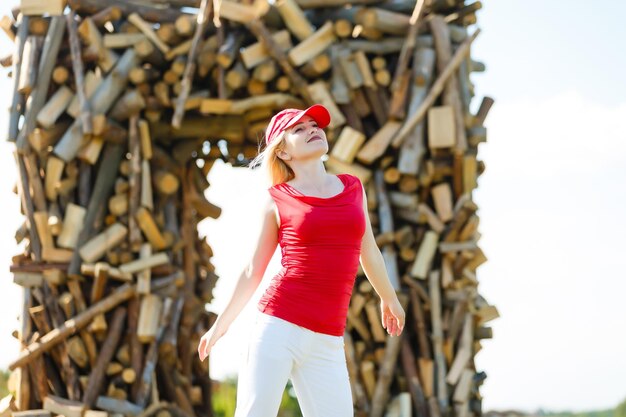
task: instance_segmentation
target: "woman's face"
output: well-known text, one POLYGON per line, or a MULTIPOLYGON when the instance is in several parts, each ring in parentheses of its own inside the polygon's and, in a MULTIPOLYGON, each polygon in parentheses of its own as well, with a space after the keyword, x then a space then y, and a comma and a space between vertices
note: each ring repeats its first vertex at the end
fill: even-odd
MULTIPOLYGON (((326 136, 324 130, 318 127, 317 122, 311 117, 306 115, 301 118, 299 122, 285 131, 285 145, 283 151, 290 156, 285 159, 289 160, 318 159, 323 155, 327 153, 329 148, 326 136)), ((278 153, 279 157, 283 154, 278 153)))

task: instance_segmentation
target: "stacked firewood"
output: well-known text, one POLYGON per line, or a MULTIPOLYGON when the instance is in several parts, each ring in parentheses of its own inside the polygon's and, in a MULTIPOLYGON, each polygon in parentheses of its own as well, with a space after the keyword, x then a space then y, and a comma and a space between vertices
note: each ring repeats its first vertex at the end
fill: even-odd
POLYGON ((408 314, 403 335, 390 338, 381 326, 378 297, 363 272, 359 271, 349 312, 345 338, 356 416, 433 416, 482 414, 479 387, 486 376, 474 368, 474 356, 480 349, 480 340, 492 336, 485 324, 499 313, 477 293, 477 267, 487 260, 478 246, 478 214, 471 194, 485 165, 476 158, 478 144, 486 140, 484 121, 493 100, 484 98, 476 115, 468 111, 474 88, 468 75, 484 67, 469 57, 470 46, 480 30, 468 31, 481 4, 458 0, 404 1, 291 0, 239 2, 232 0, 23 0, 0 25, 15 42, 15 53, 0 60, 11 72, 13 83, 8 139, 14 141, 19 195, 25 220, 14 235, 25 247, 11 265, 15 283, 24 287, 23 327, 15 334, 25 348, 11 364, 15 394, 0 413, 78 416, 93 414, 212 416, 208 361, 201 363, 196 354, 199 339, 216 319, 205 309, 216 281, 211 246, 197 235, 197 224, 206 217, 218 218, 221 210, 206 199, 207 175, 216 158, 243 167, 257 154, 262 133, 272 115, 280 109, 322 103, 331 111, 332 121, 326 132, 332 146, 325 164, 330 172, 349 172, 360 177, 368 192, 370 216, 391 280, 408 314))

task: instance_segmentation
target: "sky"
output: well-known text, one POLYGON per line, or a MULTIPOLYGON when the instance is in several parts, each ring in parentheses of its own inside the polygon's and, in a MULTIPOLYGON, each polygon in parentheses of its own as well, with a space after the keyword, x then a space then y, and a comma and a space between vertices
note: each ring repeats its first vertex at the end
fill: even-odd
MULTIPOLYGON (((478 157, 487 166, 472 196, 479 207, 481 237, 479 244, 489 260, 477 270, 480 294, 497 307, 501 317, 490 322, 494 338, 482 340, 482 350, 475 355, 476 369, 488 375, 480 390, 484 409, 534 411, 538 409, 582 411, 613 407, 626 397, 626 334, 625 272, 626 196, 626 84, 623 80, 626 58, 621 48, 626 40, 626 3, 617 0, 590 2, 579 0, 513 0, 505 1, 484 0, 478 15, 479 34, 472 47, 471 57, 486 64, 486 72, 471 74, 475 94, 470 107, 475 112, 485 95, 496 100, 487 118, 487 142, 479 145, 478 157)), ((209 310, 221 313, 241 272, 253 252, 260 225, 258 204, 265 191, 258 173, 217 163, 209 174, 208 198, 223 209, 220 219, 201 222, 198 232, 213 246, 218 281, 209 310)), ((20 349, 10 333, 19 327, 21 289, 13 283, 7 267, 18 250, 12 236, 22 220, 17 197, 12 193, 16 172, 11 145, 1 141, 0 146, 0 183, 2 230, 0 248, 0 304, 6 320, 0 321, 0 367, 7 367, 20 349)), ((209 358, 212 379, 235 375, 256 302, 280 266, 280 253, 277 249, 260 287, 225 335, 216 343, 209 358)), ((11 51, 11 43, 0 33, 1 56, 11 51)), ((0 91, 11 91, 5 70, 0 76, 0 91)), ((0 110, 0 132, 6 132, 7 113, 0 110)), ((0 95, 0 107, 9 108, 9 94, 0 95)), ((13 2, 1 3, 0 13, 6 14, 13 2)))

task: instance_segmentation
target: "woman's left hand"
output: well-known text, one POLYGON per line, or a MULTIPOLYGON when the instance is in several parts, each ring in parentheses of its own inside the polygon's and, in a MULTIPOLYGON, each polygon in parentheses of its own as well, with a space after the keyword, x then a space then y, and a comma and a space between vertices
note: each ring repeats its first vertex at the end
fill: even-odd
POLYGON ((405 313, 397 297, 394 297, 394 299, 387 302, 381 299, 382 326, 384 327, 391 336, 399 336, 403 330, 405 322, 405 313))

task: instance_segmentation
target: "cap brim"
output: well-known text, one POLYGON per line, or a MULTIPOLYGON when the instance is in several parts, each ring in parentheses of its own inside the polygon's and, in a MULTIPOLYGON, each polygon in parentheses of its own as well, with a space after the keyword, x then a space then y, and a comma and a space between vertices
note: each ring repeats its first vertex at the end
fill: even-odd
POLYGON ((329 111, 323 105, 319 104, 315 104, 302 111, 302 113, 293 119, 284 129, 288 128, 294 125, 300 121, 305 115, 307 115, 314 119, 317 123, 319 127, 323 129, 329 125, 331 119, 329 111))

